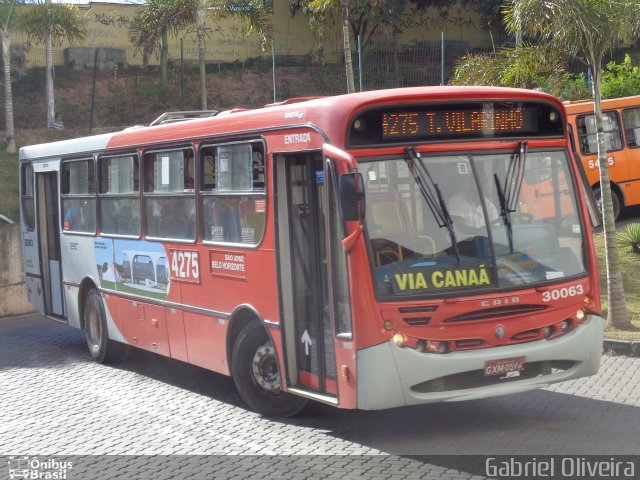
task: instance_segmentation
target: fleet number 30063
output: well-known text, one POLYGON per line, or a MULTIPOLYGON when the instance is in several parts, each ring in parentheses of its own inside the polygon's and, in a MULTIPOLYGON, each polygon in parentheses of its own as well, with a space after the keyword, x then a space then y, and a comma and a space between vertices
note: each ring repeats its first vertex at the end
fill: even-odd
POLYGON ((582 285, 575 285, 573 286, 560 288, 547 291, 542 293, 542 300, 545 302, 553 301, 567 298, 584 294, 584 289, 582 285))

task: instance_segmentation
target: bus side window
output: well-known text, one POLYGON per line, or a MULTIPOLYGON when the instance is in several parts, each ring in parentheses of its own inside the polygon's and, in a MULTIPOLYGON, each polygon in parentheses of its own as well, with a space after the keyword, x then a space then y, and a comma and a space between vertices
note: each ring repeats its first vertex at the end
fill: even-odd
POLYGON ((139 175, 139 163, 137 155, 123 155, 114 157, 101 157, 99 161, 100 183, 99 193, 101 200, 100 204, 101 226, 101 233, 107 234, 139 236, 140 230, 139 175))
POLYGON ((61 190, 63 217, 63 223, 62 227, 64 231, 86 232, 91 233, 95 232, 96 224, 95 175, 95 167, 94 158, 64 161, 61 166, 61 190))
POLYGON ((33 171, 33 167, 30 163, 22 167, 21 174, 21 187, 22 220, 27 230, 32 231, 35 229, 35 215, 34 192, 33 171))
POLYGON ((627 145, 630 147, 636 147, 640 146, 640 107, 623 110, 623 122, 627 140, 627 145))
POLYGON ((148 237, 163 239, 195 240, 196 236, 195 195, 194 190, 195 184, 193 176, 194 172, 194 157, 192 148, 180 148, 178 149, 146 152, 144 156, 145 180, 144 202, 146 215, 145 232, 148 237))
POLYGON ((202 228, 202 240, 211 242, 256 245, 262 240, 265 228, 266 211, 264 150, 262 143, 254 141, 220 145, 205 145, 200 150, 199 155, 201 178, 199 182, 200 189, 202 228))
MULTIPOLYGON (((592 114, 578 117, 576 121, 580 145, 582 153, 586 155, 597 154, 598 150, 595 116, 592 114)), ((618 116, 616 112, 603 112, 604 129, 605 139, 605 150, 609 152, 622 149, 622 141, 618 116)))

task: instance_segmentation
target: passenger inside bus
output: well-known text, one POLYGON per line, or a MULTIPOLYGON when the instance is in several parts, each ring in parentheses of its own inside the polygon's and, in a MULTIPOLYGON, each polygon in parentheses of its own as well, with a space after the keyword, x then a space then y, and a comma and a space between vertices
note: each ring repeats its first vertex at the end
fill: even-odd
POLYGON ((71 230, 71 231, 83 229, 83 214, 82 207, 79 202, 75 201, 64 202, 69 205, 66 211, 64 218, 63 227, 64 230, 71 230))

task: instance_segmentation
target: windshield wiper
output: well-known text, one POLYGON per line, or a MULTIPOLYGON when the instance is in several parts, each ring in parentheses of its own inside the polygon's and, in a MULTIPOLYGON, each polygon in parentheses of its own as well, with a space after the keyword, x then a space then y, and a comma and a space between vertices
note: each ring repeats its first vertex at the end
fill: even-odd
POLYGON ((447 206, 437 182, 436 184, 421 159, 420 153, 416 151, 414 147, 408 147, 406 151, 408 155, 405 159, 409 170, 418 186, 422 195, 438 224, 439 228, 446 227, 448 231, 457 260, 458 265, 461 260, 454 228, 447 206))
POLYGON ((502 187, 497 173, 494 173, 494 179, 500 203, 502 217, 507 230, 510 252, 513 253, 513 238, 512 223, 510 214, 515 212, 517 208, 517 203, 524 176, 526 158, 528 145, 527 142, 520 142, 518 154, 513 156, 507 171, 504 188, 502 187))

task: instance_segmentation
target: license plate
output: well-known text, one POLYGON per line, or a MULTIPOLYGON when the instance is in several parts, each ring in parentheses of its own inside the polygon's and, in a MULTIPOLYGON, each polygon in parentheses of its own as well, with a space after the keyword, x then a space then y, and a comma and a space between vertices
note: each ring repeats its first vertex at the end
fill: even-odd
POLYGON ((514 358, 510 358, 486 361, 484 367, 484 376, 499 376, 511 374, 522 371, 524 368, 526 357, 516 357, 514 358))

